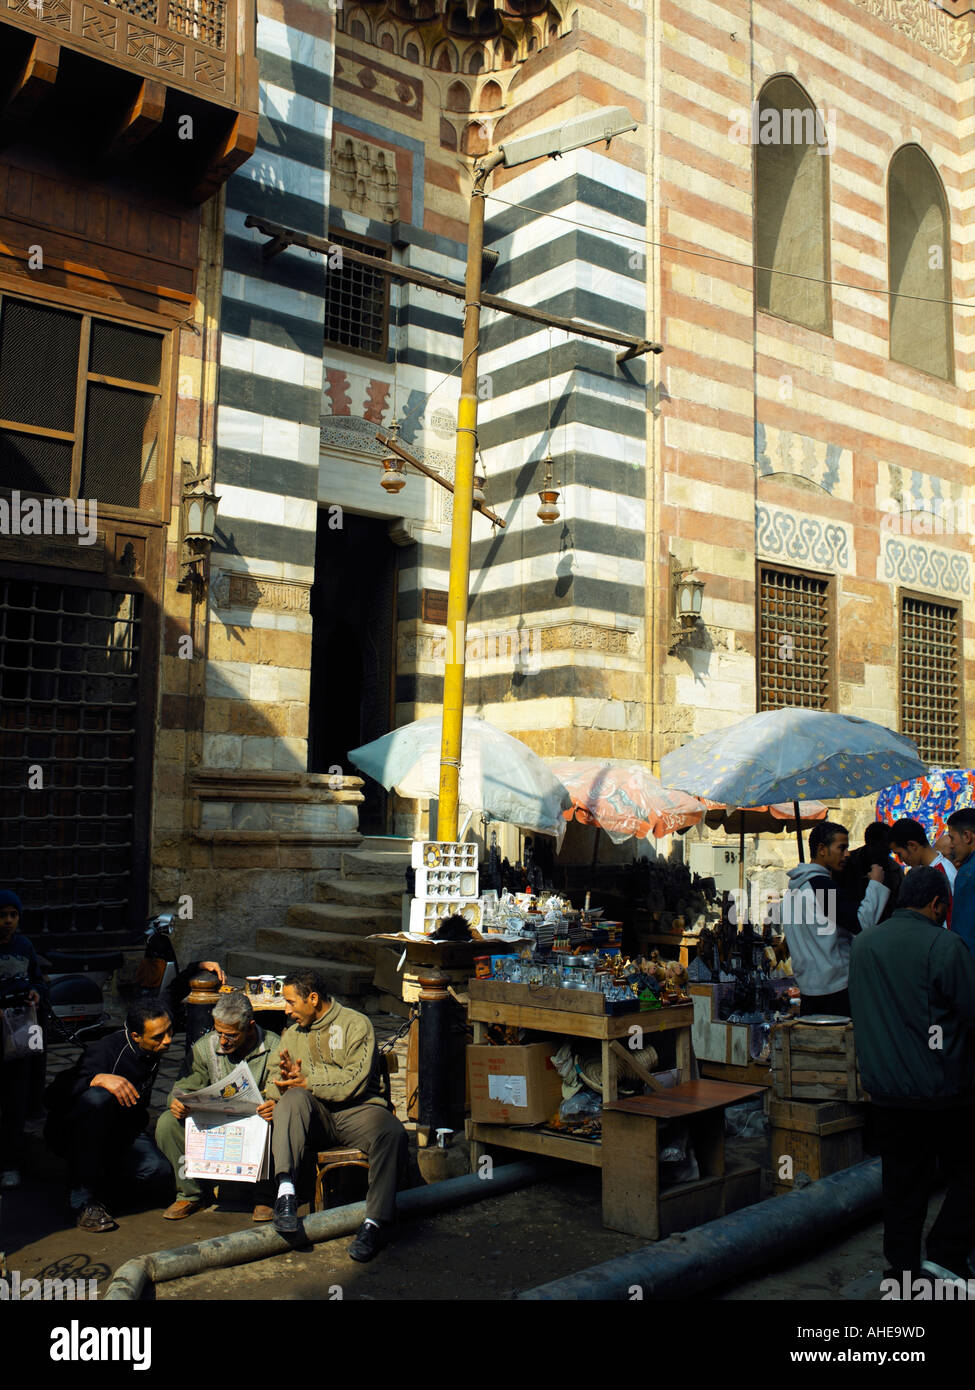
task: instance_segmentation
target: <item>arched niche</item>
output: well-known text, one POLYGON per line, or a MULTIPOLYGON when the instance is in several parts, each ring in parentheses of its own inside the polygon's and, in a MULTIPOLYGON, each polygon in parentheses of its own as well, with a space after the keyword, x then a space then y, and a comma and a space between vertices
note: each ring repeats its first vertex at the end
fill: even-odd
POLYGON ((760 91, 756 128, 747 132, 754 144, 756 295, 758 307, 790 321, 824 333, 831 332, 831 302, 827 282, 829 278, 829 165, 828 132, 823 118, 804 89, 789 75, 771 78, 760 91))
POLYGON ((459 81, 451 84, 447 91, 446 102, 446 110, 468 112, 471 108, 470 94, 466 85, 459 81))
POLYGON ((500 110, 503 105, 503 94, 501 86, 496 82, 492 80, 485 83, 481 90, 477 108, 482 111, 491 111, 500 110))
POLYGON ((951 299, 950 219, 943 184, 932 161, 917 144, 903 145, 892 157, 888 172, 888 250, 890 301, 890 358, 947 380, 953 378, 953 345, 951 299))

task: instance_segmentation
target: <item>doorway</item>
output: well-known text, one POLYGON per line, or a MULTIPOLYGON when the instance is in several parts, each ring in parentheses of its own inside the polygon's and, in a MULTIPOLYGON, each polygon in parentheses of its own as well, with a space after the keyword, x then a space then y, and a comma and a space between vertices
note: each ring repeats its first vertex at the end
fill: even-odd
MULTIPOLYGON (((311 596, 312 632, 311 685, 309 717, 309 772, 326 773, 339 767, 344 775, 356 775, 348 759, 349 750, 382 736, 392 728, 394 703, 397 549, 387 534, 388 521, 342 512, 342 527, 336 527, 333 509, 320 509, 317 528, 315 578, 311 596)), ((358 821, 363 834, 387 834, 391 811, 389 795, 375 782, 366 778, 358 821)))

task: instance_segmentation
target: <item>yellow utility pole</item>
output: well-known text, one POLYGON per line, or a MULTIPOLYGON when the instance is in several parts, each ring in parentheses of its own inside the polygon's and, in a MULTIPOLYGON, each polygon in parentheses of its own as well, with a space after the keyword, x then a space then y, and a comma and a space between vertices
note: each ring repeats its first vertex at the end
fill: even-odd
POLYGON ((466 656, 466 623, 468 610, 477 420, 478 350, 485 210, 485 186, 489 174, 505 160, 500 150, 476 167, 469 220, 462 367, 457 429, 447 613, 447 644, 443 699, 443 715, 437 837, 441 840, 457 840, 459 815, 459 795, 466 656))

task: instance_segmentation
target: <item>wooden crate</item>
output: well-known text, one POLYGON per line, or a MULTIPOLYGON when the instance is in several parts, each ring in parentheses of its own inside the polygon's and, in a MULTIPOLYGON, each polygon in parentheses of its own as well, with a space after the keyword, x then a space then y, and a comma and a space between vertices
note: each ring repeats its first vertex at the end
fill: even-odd
POLYGON ((861 1084, 857 1063, 852 1024, 825 1025, 807 1024, 800 1018, 774 1026, 772 1036, 773 1092, 779 1099, 865 1101, 868 1097, 861 1084))
POLYGON ((855 1165, 863 1160, 864 1105, 842 1101, 813 1102, 769 1098, 773 1190, 776 1196, 792 1190, 797 1176, 803 1173, 816 1180, 855 1165), (781 1162, 783 1158, 791 1159, 791 1176, 781 1162))

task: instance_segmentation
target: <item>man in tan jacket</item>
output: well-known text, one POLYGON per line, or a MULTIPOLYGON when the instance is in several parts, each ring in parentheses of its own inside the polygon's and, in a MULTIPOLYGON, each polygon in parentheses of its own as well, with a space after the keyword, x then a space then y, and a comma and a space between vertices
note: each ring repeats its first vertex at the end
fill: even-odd
POLYGON ((274 1212, 274 1228, 285 1234, 298 1230, 295 1175, 307 1147, 339 1146, 360 1148, 369 1156, 369 1181, 365 1219, 348 1253, 361 1263, 372 1259, 386 1242, 394 1219, 397 1183, 407 1161, 407 1133, 381 1094, 381 1067, 371 1023, 368 1018, 333 1001, 319 972, 301 969, 286 976, 283 987, 286 1014, 291 1021, 268 1064, 262 1113, 272 1124, 272 1162, 278 1192, 274 1212))

